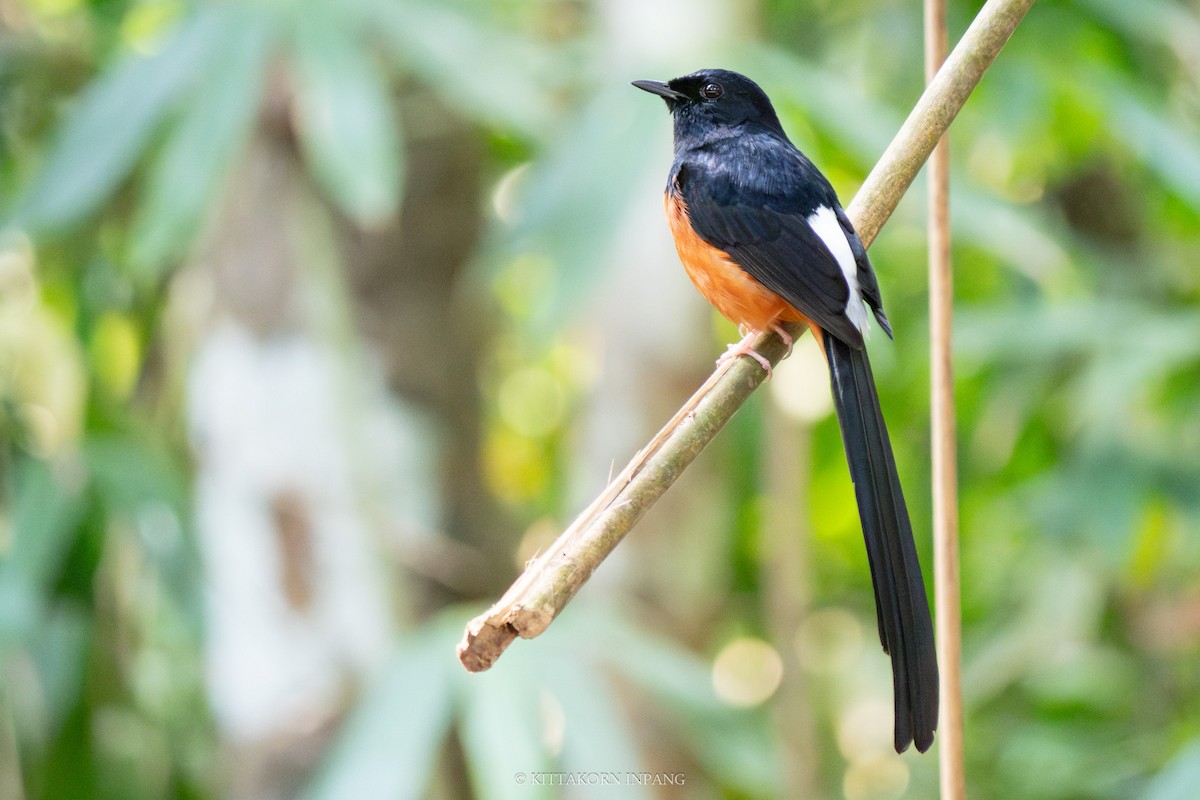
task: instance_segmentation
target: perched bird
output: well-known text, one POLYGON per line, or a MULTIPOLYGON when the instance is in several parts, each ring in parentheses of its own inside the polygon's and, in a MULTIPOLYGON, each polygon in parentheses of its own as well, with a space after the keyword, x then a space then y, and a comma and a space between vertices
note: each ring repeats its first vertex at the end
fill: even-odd
POLYGON ((632 85, 663 98, 674 121, 674 156, 665 193, 666 216, 685 270, 705 298, 748 335, 725 355, 754 357, 770 372, 770 364, 750 346, 757 333, 774 328, 791 344, 782 322, 800 322, 812 331, 828 362, 834 399, 865 539, 883 648, 891 657, 895 702, 894 745, 902 753, 913 742, 921 753, 931 746, 938 719, 938 674, 931 617, 906 506, 865 347, 868 308, 889 338, 893 331, 883 311, 877 279, 862 244, 828 180, 788 138, 768 97, 757 84, 739 73, 708 68, 667 82, 639 80, 632 85))

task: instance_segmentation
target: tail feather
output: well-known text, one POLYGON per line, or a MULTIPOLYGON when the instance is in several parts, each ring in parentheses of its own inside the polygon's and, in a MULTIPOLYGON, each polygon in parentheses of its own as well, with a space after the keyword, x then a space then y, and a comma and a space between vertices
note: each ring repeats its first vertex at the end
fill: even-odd
POLYGON ((880 637, 884 651, 891 656, 895 699, 895 749, 901 753, 912 741, 922 753, 931 745, 938 718, 938 675, 932 623, 911 526, 866 351, 852 347, 826 332, 822 336, 831 376, 834 399, 860 515, 874 589, 880 637))

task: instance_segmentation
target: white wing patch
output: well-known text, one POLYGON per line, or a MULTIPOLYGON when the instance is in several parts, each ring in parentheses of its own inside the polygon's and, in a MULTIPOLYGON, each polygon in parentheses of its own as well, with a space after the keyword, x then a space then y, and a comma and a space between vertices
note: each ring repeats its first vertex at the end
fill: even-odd
POLYGON ((845 310, 845 314, 860 332, 864 332, 867 318, 867 309, 862 297, 857 277, 857 264, 848 240, 832 208, 822 205, 805 220, 822 241, 841 269, 849 289, 849 297, 845 310))

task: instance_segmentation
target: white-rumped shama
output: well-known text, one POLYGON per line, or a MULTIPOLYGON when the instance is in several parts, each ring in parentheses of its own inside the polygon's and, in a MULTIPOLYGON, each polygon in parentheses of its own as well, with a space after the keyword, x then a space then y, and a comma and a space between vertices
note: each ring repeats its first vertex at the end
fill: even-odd
POLYGON ((827 360, 835 403, 865 539, 883 650, 891 656, 895 703, 895 749, 900 753, 913 742, 921 753, 931 746, 938 719, 938 675, 932 622, 910 522, 864 343, 869 308, 889 338, 892 329, 883 311, 877 280, 864 248, 828 180, 788 138, 768 97, 754 81, 732 71, 707 69, 666 82, 634 81, 633 86, 663 97, 674 118, 674 157, 665 194, 666 215, 681 259, 692 281, 711 304, 749 334, 728 354, 753 356, 769 371, 769 363, 749 347, 755 334, 773 327, 788 339, 779 322, 799 322, 811 329, 827 360))

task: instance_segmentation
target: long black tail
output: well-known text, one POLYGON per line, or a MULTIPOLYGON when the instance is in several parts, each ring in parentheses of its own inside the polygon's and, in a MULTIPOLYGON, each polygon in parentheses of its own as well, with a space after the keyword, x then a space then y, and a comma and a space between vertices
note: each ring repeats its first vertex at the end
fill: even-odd
POLYGON ((911 526, 866 351, 849 346, 827 332, 822 337, 830 370, 833 394, 861 520, 874 589, 881 642, 892 661, 895 704, 895 749, 901 753, 913 742, 921 753, 930 747, 937 724, 939 699, 938 672, 932 623, 911 526))

